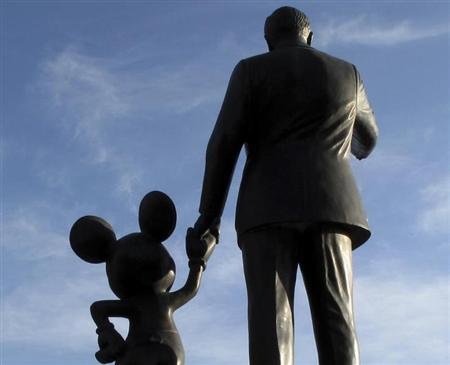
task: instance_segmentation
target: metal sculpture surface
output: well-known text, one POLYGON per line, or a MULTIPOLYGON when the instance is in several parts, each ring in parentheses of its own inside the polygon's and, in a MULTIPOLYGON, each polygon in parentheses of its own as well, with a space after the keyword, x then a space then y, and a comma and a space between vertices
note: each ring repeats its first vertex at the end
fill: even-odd
POLYGON ((370 236, 367 219, 350 166, 351 153, 358 159, 367 158, 376 144, 378 129, 360 75, 355 66, 311 47, 312 33, 309 21, 305 14, 293 7, 281 7, 267 18, 264 30, 269 52, 241 60, 233 71, 218 119, 208 143, 199 218, 194 226, 195 234, 200 237, 221 217, 236 163, 241 150, 245 146, 246 158, 236 210, 236 228, 242 253, 248 296, 250 365, 293 365, 294 336, 293 303, 297 269, 301 270, 309 301, 320 365, 359 365, 359 358, 352 303, 352 250, 364 243, 370 236))
POLYGON ((184 350, 172 316, 175 311, 195 296, 199 287, 202 273, 217 241, 218 233, 214 228, 199 240, 193 233, 193 229, 188 229, 186 242, 190 271, 185 285, 177 291, 169 292, 175 278, 175 263, 162 243, 171 235, 176 223, 176 212, 174 204, 168 196, 163 193, 155 191, 144 196, 139 209, 139 223, 141 232, 129 234, 117 240, 112 228, 104 219, 93 216, 85 216, 76 221, 70 232, 70 243, 77 256, 90 263, 106 262, 106 271, 110 287, 119 299, 97 301, 91 305, 91 313, 97 327, 99 350, 95 355, 96 359, 103 364, 115 361, 115 365, 184 365, 184 350), (129 333, 125 340, 109 321, 109 317, 123 317, 129 319, 129 333))

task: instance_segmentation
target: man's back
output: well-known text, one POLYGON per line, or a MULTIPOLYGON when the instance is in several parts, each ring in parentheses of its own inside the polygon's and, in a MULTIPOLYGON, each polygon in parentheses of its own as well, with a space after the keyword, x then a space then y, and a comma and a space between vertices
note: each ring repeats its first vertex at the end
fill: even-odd
MULTIPOLYGON (((315 139, 318 143, 325 143, 329 138, 329 128, 334 129, 332 124, 337 122, 338 114, 347 119, 354 119, 354 115, 348 116, 353 110, 354 114, 356 85, 355 71, 352 65, 318 51, 306 45, 281 48, 268 53, 246 59, 244 62, 247 67, 250 98, 250 113, 248 121, 250 130, 249 138, 259 139, 257 143, 263 148, 281 143, 300 143, 305 144, 315 139)), ((331 146, 324 146, 325 150, 330 150, 331 146)))
POLYGON ((284 222, 298 222, 307 223, 330 222, 342 224, 348 227, 355 247, 366 241, 369 235, 367 220, 349 164, 355 121, 358 121, 358 110, 362 109, 362 123, 374 124, 374 119, 356 68, 351 64, 304 45, 294 45, 279 48, 270 52, 243 60, 236 66, 214 131, 209 146, 210 165, 217 165, 224 169, 225 177, 216 173, 217 168, 206 169, 201 209, 211 202, 222 203, 224 198, 223 187, 227 172, 227 162, 232 160, 240 143, 246 145, 247 158, 240 189, 236 217, 236 227, 239 234, 262 225, 284 222), (220 156, 216 157, 214 150, 220 148, 220 156))
POLYGON ((256 226, 273 223, 298 221, 306 223, 333 222, 350 225, 357 236, 354 241, 357 245, 368 238, 367 219, 349 165, 353 126, 355 121, 358 83, 356 69, 350 64, 305 45, 280 48, 271 52, 244 60, 249 100, 246 113, 247 133, 246 142, 248 155, 241 186, 236 219, 238 232, 243 232, 256 226))

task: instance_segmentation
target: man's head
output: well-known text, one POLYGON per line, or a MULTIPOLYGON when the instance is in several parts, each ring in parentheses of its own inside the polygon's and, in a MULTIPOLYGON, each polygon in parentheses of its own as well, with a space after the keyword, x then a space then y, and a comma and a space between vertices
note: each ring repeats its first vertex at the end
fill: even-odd
POLYGON ((312 40, 312 33, 308 17, 302 12, 295 8, 286 6, 276 9, 266 20, 264 30, 264 35, 270 50, 277 47, 277 45, 287 42, 302 42, 310 45, 312 40))

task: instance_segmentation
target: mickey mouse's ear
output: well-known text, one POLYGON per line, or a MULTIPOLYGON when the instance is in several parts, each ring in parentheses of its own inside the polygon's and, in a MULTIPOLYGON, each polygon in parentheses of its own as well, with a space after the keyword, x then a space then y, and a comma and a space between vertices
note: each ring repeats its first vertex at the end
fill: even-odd
POLYGON ((167 239, 173 231, 176 225, 177 214, 175 206, 172 200, 165 193, 158 191, 152 191, 145 196, 140 203, 139 212, 139 224, 141 231, 150 235, 161 242, 167 239))
POLYGON ((73 251, 82 259, 90 263, 96 263, 105 262, 109 253, 111 244, 116 241, 116 236, 110 224, 100 217, 92 216, 85 216, 78 219, 71 228, 69 240, 73 251))

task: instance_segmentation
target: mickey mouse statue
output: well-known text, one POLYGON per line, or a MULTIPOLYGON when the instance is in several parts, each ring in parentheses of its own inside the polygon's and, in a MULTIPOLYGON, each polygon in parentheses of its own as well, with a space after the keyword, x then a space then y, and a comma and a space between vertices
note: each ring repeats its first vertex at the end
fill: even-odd
POLYGON ((189 259, 189 276, 184 286, 177 291, 169 292, 175 278, 175 263, 161 242, 170 236, 176 226, 176 209, 171 199, 165 193, 154 191, 147 194, 141 202, 139 209, 139 225, 142 233, 132 233, 117 240, 112 228, 103 218, 92 216, 85 216, 77 220, 70 230, 70 243, 72 248, 80 258, 90 263, 106 262, 106 271, 110 287, 120 300, 106 300, 94 302, 91 306, 91 314, 97 326, 99 350, 94 356, 101 363, 109 363, 115 361, 115 365, 184 365, 184 352, 178 332, 173 319, 173 313, 196 295, 205 266, 218 240, 218 223, 200 238, 192 228, 187 229, 186 248, 189 259), (113 324, 109 321, 109 317, 126 317, 129 321, 129 332, 126 340, 116 331, 113 324))

